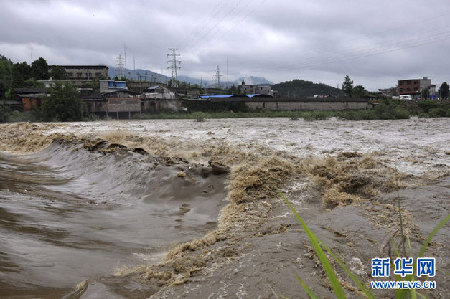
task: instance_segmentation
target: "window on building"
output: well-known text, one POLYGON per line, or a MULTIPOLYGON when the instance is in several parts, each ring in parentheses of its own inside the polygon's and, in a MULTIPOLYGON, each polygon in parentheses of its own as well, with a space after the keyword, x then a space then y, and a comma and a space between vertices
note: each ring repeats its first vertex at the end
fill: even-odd
POLYGON ((77 72, 77 77, 81 78, 80 77, 82 76, 82 72, 77 72))
POLYGON ((399 85, 403 85, 404 81, 399 81, 399 85))

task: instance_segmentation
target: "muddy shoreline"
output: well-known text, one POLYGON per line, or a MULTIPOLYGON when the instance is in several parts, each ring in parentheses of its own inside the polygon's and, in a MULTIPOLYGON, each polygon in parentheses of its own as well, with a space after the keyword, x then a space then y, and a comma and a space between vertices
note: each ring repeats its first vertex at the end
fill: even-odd
MULTIPOLYGON (((419 120, 414 121, 415 132, 403 131, 407 138, 401 142, 390 140, 392 148, 385 148, 382 153, 377 146, 351 151, 339 149, 340 135, 327 137, 338 142, 337 146, 318 151, 308 144, 314 144, 314 132, 302 139, 288 138, 283 135, 274 138, 275 146, 271 145, 268 139, 254 140, 251 126, 247 131, 251 143, 236 144, 232 140, 240 138, 240 132, 222 140, 222 134, 239 130, 239 124, 224 128, 222 119, 208 126, 187 122, 185 132, 188 137, 178 138, 176 129, 159 132, 146 126, 146 122, 124 123, 106 123, 96 128, 79 124, 62 125, 28 124, 3 125, 2 136, 9 136, 9 141, 0 143, 0 150, 25 151, 43 149, 55 138, 67 139, 72 134, 85 138, 99 137, 111 143, 131 148, 140 148, 152 154, 203 163, 212 162, 231 169, 229 188, 229 204, 222 209, 217 229, 200 239, 181 244, 172 249, 161 263, 123 269, 114 275, 90 282, 83 296, 110 292, 126 297, 139 297, 152 295, 157 298, 239 297, 277 298, 280 294, 294 299, 304 296, 293 273, 299 274, 322 298, 332 297, 329 286, 305 236, 286 206, 276 195, 276 188, 281 188, 316 234, 366 280, 370 280, 370 259, 376 256, 392 254, 389 247, 382 246, 387 234, 398 240, 395 198, 400 195, 407 231, 411 239, 413 252, 417 251, 424 238, 436 223, 449 212, 450 186, 448 156, 444 145, 449 139, 448 126, 439 132, 435 142, 417 139, 423 137, 417 131, 426 131, 429 124, 421 124, 419 120), (316 154, 298 155, 290 147, 297 147, 316 154), (206 143, 198 144, 203 132, 209 138, 206 143), (408 145, 413 147, 409 154, 402 149, 408 145), (142 130, 132 130, 140 125, 142 130), (425 157, 424 152, 434 155, 425 157), (409 172, 410 165, 416 168, 409 172)), ((449 267, 448 242, 449 228, 445 227, 436 236, 428 251, 438 260, 438 267, 448 272, 449 267)), ((444 274, 436 277, 438 289, 427 294, 433 298, 443 298, 450 292, 448 280, 444 274)), ((295 137, 296 127, 315 127, 329 130, 330 122, 300 123, 286 121, 280 125, 291 129, 295 137)), ((348 296, 353 297, 358 295, 345 275, 338 271, 348 296)), ((350 149, 359 148, 360 140, 347 140, 350 149)), ((356 124, 348 122, 340 131, 344 135, 356 124)), ((392 297, 392 290, 375 293, 381 297, 392 297)), ((268 138, 279 129, 260 134, 268 138)), ((153 122, 153 127, 161 126, 161 122, 153 122)), ((264 124, 258 124, 256 130, 264 128, 264 124)))

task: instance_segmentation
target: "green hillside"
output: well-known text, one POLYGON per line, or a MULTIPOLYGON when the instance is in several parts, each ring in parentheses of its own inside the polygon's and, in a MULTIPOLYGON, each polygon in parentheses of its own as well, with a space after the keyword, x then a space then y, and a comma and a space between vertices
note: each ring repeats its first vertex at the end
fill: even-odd
POLYGON ((312 97, 315 95, 324 95, 339 96, 343 96, 344 94, 341 90, 331 86, 325 84, 319 83, 314 83, 310 81, 300 80, 296 80, 288 81, 279 83, 272 86, 272 90, 277 90, 281 97, 302 97, 300 98, 308 97, 312 97))

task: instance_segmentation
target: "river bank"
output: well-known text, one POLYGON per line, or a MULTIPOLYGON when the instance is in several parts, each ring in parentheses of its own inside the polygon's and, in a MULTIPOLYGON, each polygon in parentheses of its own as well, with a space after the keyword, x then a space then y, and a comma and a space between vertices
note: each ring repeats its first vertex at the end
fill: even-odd
MULTIPOLYGON (((22 153, 42 149, 49 145, 55 137, 98 138, 130 148, 141 148, 152 155, 184 159, 190 163, 200 163, 206 165, 211 162, 230 167, 231 173, 228 182, 228 203, 221 211, 216 229, 197 240, 175 246, 161 262, 118 269, 116 275, 90 281, 83 296, 100 292, 131 297, 148 296, 153 294, 155 298, 224 296, 274 298, 280 295, 296 298, 302 291, 293 274, 299 275, 324 298, 332 294, 308 242, 286 206, 275 194, 278 186, 295 205, 315 233, 330 247, 344 257, 344 261, 369 281, 371 257, 393 253, 385 245, 385 235, 398 236, 398 222, 394 199, 399 188, 407 231, 415 251, 423 238, 448 210, 448 195, 449 154, 446 147, 450 140, 448 119, 413 119, 397 121, 373 121, 351 122, 336 120, 310 122, 285 119, 220 119, 200 122, 180 120, 130 121, 57 124, 16 124, 2 125, 2 139, 0 149, 22 153)), ((438 267, 448 272, 448 226, 437 236, 429 251, 439 260, 438 267)), ((430 293, 433 297, 441 297, 449 289, 445 274, 437 277, 438 289, 430 293)), ((340 273, 350 297, 356 294, 344 274, 340 273)), ((384 291, 378 295, 389 297, 391 293, 384 291)))

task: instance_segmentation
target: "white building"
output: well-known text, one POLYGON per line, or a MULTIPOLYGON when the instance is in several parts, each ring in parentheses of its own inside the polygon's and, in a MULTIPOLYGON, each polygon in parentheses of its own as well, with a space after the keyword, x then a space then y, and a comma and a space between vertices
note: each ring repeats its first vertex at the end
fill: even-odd
POLYGON ((155 85, 157 86, 154 86, 148 87, 144 93, 145 99, 174 99, 176 98, 175 93, 171 91, 167 88, 163 86, 155 85))

